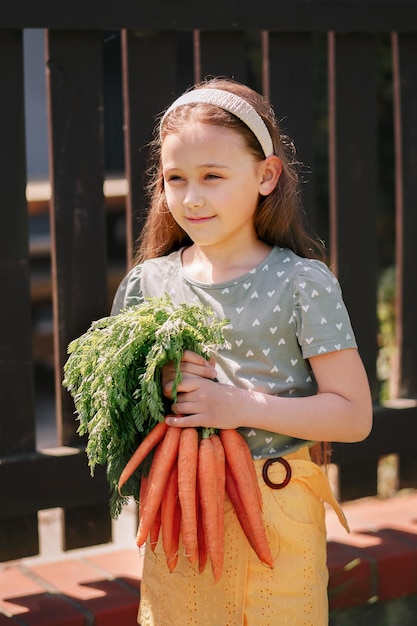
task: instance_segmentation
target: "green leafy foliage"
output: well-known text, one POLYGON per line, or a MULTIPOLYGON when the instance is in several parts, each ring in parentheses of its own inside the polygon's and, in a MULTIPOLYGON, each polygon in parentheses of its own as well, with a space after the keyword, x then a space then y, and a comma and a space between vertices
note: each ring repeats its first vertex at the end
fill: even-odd
MULTIPOLYGON (((86 453, 92 475, 97 464, 107 464, 107 476, 111 489, 110 507, 112 516, 117 517, 130 494, 137 497, 140 477, 138 473, 131 478, 123 489, 125 495, 118 494, 117 485, 120 473, 139 444, 156 423, 163 420, 169 409, 162 393, 161 368, 169 362, 175 363, 176 373, 172 395, 175 402, 177 387, 181 379, 180 363, 184 350, 191 350, 207 358, 218 348, 225 345, 223 329, 229 320, 218 320, 211 310, 198 304, 182 304, 174 306, 171 299, 166 295, 161 298, 149 298, 137 306, 128 308, 116 315, 95 321, 83 335, 71 342, 68 348, 69 357, 64 367, 64 385, 72 395, 79 423, 78 432, 80 436, 87 435, 86 453)), ((146 465, 140 468, 141 473, 147 471, 146 465)))

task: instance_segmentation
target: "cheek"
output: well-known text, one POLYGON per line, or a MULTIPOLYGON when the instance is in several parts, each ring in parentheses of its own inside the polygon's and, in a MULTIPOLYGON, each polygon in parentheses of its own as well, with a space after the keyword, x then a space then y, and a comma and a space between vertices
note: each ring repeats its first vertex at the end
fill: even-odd
POLYGON ((177 199, 178 194, 176 194, 173 190, 168 187, 168 188, 165 189, 165 202, 169 210, 175 209, 175 206, 178 205, 178 197, 177 199))

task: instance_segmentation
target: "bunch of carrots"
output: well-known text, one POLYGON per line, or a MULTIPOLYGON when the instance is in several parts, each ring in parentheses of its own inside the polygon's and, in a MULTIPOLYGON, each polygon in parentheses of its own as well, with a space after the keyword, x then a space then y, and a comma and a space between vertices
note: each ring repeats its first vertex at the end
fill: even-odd
POLYGON ((234 429, 220 430, 170 427, 164 421, 158 423, 143 440, 122 471, 118 482, 119 493, 124 485, 148 456, 153 452, 149 473, 142 475, 139 498, 139 524, 136 542, 140 547, 149 539, 150 548, 154 550, 160 534, 169 570, 174 571, 177 565, 181 535, 185 554, 192 565, 202 573, 209 559, 214 580, 218 581, 222 575, 224 555, 224 501, 226 493, 233 505, 242 528, 252 548, 263 563, 272 568, 273 562, 261 516, 262 508, 261 495, 250 451, 242 436, 234 429))

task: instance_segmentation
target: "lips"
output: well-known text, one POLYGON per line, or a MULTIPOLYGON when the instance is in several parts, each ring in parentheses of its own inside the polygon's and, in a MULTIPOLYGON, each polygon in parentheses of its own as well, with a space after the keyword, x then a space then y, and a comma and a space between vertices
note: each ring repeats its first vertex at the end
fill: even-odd
POLYGON ((215 217, 213 216, 208 216, 206 217, 187 217, 185 218, 189 223, 194 224, 203 224, 213 219, 215 217))

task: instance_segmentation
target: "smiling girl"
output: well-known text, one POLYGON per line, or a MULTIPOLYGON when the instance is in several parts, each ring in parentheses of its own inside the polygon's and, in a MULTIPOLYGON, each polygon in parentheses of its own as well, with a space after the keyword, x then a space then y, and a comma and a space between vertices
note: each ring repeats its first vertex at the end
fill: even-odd
MULTIPOLYGON (((372 421, 372 408, 368 382, 337 280, 323 261, 323 252, 304 226, 297 169, 290 141, 281 133, 271 107, 264 98, 244 85, 228 80, 213 79, 191 89, 172 104, 159 121, 151 172, 149 212, 133 267, 120 286, 114 301, 113 314, 148 297, 169 293, 174 303, 199 301, 230 322, 224 333, 231 349, 219 350, 214 363, 187 351, 184 355, 179 393, 167 422, 172 426, 238 429, 250 448, 263 499, 263 518, 274 562, 274 569, 261 565, 248 543, 229 500, 225 499, 225 546, 223 577, 214 585, 208 572, 198 573, 181 551, 176 573, 169 573, 160 544, 154 552, 146 550, 138 621, 141 626, 263 626, 282 625, 324 626, 328 623, 325 519, 323 501, 332 505, 347 529, 343 514, 331 492, 327 478, 319 465, 311 460, 310 449, 313 442, 356 442, 368 436, 372 421)), ((168 365, 163 372, 164 391, 169 399, 175 372, 168 365)))

